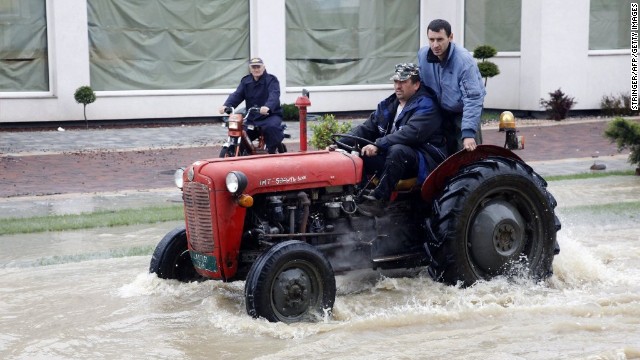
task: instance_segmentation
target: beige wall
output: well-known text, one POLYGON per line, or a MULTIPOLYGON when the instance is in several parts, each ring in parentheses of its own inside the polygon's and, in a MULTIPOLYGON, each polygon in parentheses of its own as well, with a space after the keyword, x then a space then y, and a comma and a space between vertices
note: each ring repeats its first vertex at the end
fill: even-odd
MULTIPOLYGON (((488 80, 485 108, 540 111, 539 100, 558 87, 578 101, 576 109, 599 109, 602 96, 630 90, 630 50, 588 52, 589 0, 522 0, 522 33, 521 52, 501 54, 492 60, 500 67, 501 74, 488 80)), ((86 0, 71 0, 59 1, 47 0, 50 64, 51 91, 44 93, 0 93, 0 122, 23 122, 83 120, 82 105, 75 102, 72 95, 77 87, 89 84, 89 65, 87 35, 86 0)), ((114 119, 173 118, 217 116, 216 110, 232 89, 221 90, 97 92, 97 101, 86 108, 89 120, 114 119)), ((251 0, 251 39, 252 53, 265 59, 269 71, 279 77, 282 87, 282 103, 294 103, 302 88, 285 88, 285 27, 284 0, 251 0)), ((376 86, 307 87, 311 92, 311 113, 364 110, 372 110, 379 100, 393 91, 390 83, 376 86)), ((425 28, 427 23, 434 18, 445 18, 452 23, 455 41, 463 42, 464 1, 421 0, 421 43, 426 44, 425 28)))

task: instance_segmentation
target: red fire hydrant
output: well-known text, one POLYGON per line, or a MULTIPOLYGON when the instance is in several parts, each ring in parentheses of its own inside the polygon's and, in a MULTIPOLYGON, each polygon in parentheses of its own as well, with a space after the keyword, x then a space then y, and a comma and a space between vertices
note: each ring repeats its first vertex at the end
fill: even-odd
POLYGON ((303 88, 302 95, 297 98, 295 105, 299 110, 299 115, 300 137, 300 151, 307 151, 307 125, 306 121, 307 115, 307 107, 312 105, 309 99, 309 92, 303 88))

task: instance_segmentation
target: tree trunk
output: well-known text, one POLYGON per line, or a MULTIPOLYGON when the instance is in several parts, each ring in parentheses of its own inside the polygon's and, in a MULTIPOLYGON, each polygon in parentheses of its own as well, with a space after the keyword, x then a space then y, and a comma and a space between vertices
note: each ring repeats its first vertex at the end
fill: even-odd
POLYGON ((88 121, 86 115, 86 104, 83 104, 83 110, 84 118, 86 123, 86 127, 88 130, 88 121))

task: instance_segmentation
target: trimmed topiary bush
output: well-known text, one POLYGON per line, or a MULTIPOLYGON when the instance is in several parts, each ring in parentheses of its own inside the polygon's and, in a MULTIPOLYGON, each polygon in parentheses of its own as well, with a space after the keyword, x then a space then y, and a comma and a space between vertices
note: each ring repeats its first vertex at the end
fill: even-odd
POLYGON ((477 47, 473 52, 473 57, 482 60, 478 63, 478 67, 481 75, 485 80, 484 84, 486 88, 488 78, 496 76, 500 73, 498 66, 494 63, 490 61, 485 60, 496 55, 497 51, 494 47, 487 45, 482 45, 477 47))
POLYGON ((86 106, 91 103, 92 103, 96 100, 96 96, 94 92, 90 86, 81 86, 74 92, 74 97, 77 103, 83 104, 83 109, 84 117, 86 124, 87 129, 88 127, 88 121, 86 115, 86 106))

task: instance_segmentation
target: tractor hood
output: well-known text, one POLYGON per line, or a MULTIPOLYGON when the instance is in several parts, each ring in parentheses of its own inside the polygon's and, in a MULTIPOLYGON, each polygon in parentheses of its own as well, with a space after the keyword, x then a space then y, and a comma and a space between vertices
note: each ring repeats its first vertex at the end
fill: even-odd
MULTIPOLYGON (((300 152, 275 155, 262 155, 214 159, 199 161, 193 164, 194 180, 203 183, 207 183, 217 191, 226 191, 225 180, 228 173, 234 171, 239 171, 245 174, 248 181, 244 193, 253 194, 280 191, 315 188, 356 184, 361 180, 363 163, 359 156, 350 154, 340 151, 315 151, 311 152, 300 152)), ((188 181, 185 175, 185 182, 188 181)))

